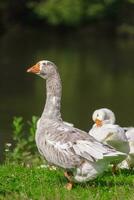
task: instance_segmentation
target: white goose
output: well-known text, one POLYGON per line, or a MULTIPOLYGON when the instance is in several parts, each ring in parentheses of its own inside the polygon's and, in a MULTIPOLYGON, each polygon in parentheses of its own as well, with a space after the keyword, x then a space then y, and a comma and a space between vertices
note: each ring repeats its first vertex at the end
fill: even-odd
POLYGON ((123 162, 122 163, 121 167, 128 168, 134 168, 134 128, 132 127, 128 128, 124 128, 126 132, 125 132, 127 139, 129 143, 130 150, 127 158, 126 159, 126 163, 125 161, 123 162))
MULTIPOLYGON (((112 146, 113 147, 117 150, 125 153, 128 154, 130 150, 129 145, 124 129, 119 126, 114 124, 115 122, 115 116, 113 112, 109 109, 105 108, 102 108, 97 110, 93 113, 92 118, 95 123, 92 128, 89 132, 89 134, 99 141, 112 146)), ((118 161, 115 163, 114 161, 113 164, 118 164, 119 163, 118 161)), ((113 173, 115 170, 115 165, 114 165, 113 169, 113 173)))
POLYGON ((61 82, 59 74, 57 68, 54 63, 44 60, 39 62, 35 65, 27 70, 27 72, 35 73, 45 79, 46 79, 46 83, 47 95, 45 107, 40 119, 38 125, 36 132, 36 143, 40 153, 44 156, 47 161, 52 164, 63 168, 66 170, 65 175, 69 181, 66 187, 69 191, 71 189, 74 181, 81 182, 85 182, 90 180, 96 177, 106 169, 111 160, 116 160, 120 161, 127 156, 123 153, 119 152, 112 148, 97 141, 91 136, 87 133, 74 127, 64 123, 61 117, 60 109, 61 99, 61 82))

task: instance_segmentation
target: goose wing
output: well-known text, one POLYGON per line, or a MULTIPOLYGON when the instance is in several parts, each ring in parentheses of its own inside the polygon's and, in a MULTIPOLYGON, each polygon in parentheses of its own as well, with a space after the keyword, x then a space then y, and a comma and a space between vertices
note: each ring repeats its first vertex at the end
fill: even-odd
POLYGON ((118 155, 119 152, 118 152, 114 149, 111 147, 107 145, 105 145, 94 139, 93 137, 78 129, 74 129, 76 130, 76 135, 82 134, 83 138, 79 137, 77 139, 75 144, 73 144, 73 148, 76 154, 81 156, 82 157, 87 159, 88 160, 92 160, 89 158, 91 158, 96 161, 105 157, 109 157, 118 155))
POLYGON ((104 158, 105 157, 117 157, 117 156, 122 154, 123 156, 123 153, 118 152, 111 147, 107 145, 105 145, 97 141, 91 136, 87 133, 85 132, 70 126, 68 126, 64 124, 64 125, 57 126, 53 126, 46 128, 44 133, 44 129, 42 129, 42 134, 40 134, 40 140, 38 137, 37 145, 40 150, 44 155, 46 159, 55 164, 59 165, 63 167, 70 167, 78 165, 84 159, 88 160, 92 162, 96 162, 96 161, 104 158), (43 142, 41 141, 44 140, 43 142))

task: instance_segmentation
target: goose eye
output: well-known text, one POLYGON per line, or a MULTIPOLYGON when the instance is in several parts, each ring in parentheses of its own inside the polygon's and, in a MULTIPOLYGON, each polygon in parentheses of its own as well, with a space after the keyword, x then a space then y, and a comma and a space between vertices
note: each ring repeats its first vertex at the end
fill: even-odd
POLYGON ((44 67, 46 64, 45 62, 41 64, 43 64, 44 67))

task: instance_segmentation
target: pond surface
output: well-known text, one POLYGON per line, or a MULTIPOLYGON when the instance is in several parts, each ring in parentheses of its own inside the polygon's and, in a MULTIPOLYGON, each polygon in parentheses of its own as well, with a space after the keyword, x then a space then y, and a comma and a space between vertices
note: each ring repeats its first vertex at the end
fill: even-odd
POLYGON ((62 81, 63 86, 62 101, 62 116, 64 120, 75 124, 75 126, 87 131, 91 127, 92 123, 91 115, 94 110, 98 108, 105 107, 112 109, 116 115, 117 123, 123 126, 134 126, 134 40, 128 40, 107 38, 107 39, 94 38, 65 34, 49 34, 35 30, 27 30, 20 28, 15 30, 15 29, 0 37, 0 69, 1 73, 0 82, 0 152, 1 160, 2 158, 4 143, 8 142, 12 142, 12 122, 13 116, 23 116, 24 120, 26 121, 31 119, 32 115, 40 116, 42 112, 45 102, 45 81, 34 75, 26 73, 26 69, 39 60, 46 59, 54 62, 58 66, 62 81))

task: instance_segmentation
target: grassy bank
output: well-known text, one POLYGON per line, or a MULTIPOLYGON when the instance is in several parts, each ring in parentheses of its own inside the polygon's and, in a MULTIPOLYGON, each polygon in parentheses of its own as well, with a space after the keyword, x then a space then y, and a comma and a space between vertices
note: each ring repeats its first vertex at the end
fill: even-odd
POLYGON ((45 165, 45 169, 41 167, 44 163, 44 159, 40 158, 39 153, 36 147, 35 142, 35 130, 38 117, 33 116, 31 121, 25 122, 22 117, 15 117, 13 121, 13 141, 14 145, 9 143, 5 144, 5 160, 3 161, 4 165, 0 165, 0 200, 134 200, 134 171, 128 170, 122 170, 118 172, 116 176, 111 174, 111 169, 95 180, 89 182, 85 184, 75 184, 73 189, 71 191, 67 191, 64 187, 66 185, 67 181, 63 174, 63 171, 60 169, 56 169, 56 170, 45 165))
POLYGON ((98 200, 119 200, 123 199, 128 200, 134 200, 134 171, 123 170, 115 176, 112 175, 110 171, 104 174, 104 175, 93 181, 85 184, 76 184, 72 191, 68 191, 63 187, 67 182, 63 175, 63 171, 57 170, 51 170, 47 168, 30 168, 12 165, 6 165, 0 166, 0 200, 13 200, 11 199, 18 200, 59 200, 93 200, 91 199, 98 200))

